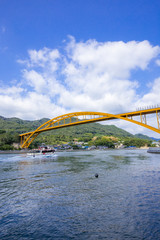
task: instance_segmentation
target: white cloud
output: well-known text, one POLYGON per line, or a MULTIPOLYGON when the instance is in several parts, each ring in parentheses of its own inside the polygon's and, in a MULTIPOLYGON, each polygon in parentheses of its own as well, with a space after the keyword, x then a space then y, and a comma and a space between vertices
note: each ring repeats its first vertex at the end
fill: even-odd
MULTIPOLYGON (((70 108, 73 106, 79 108, 80 102, 83 103, 82 99, 86 99, 86 105, 89 109, 93 109, 94 104, 94 109, 98 109, 102 111, 110 111, 114 114, 118 109, 123 111, 132 110, 135 106, 135 102, 138 97, 136 94, 136 87, 138 87, 138 81, 130 81, 131 70, 138 69, 145 70, 148 66, 149 62, 159 54, 160 50, 159 46, 153 47, 151 46, 148 41, 138 42, 133 41, 128 43, 120 42, 111 42, 99 43, 94 40, 92 40, 85 42, 76 43, 73 37, 67 47, 68 59, 64 71, 66 84, 70 89, 70 96, 75 100, 71 102, 70 108), (79 101, 80 95, 81 97, 81 101, 79 101)), ((65 104, 69 104, 64 95, 61 95, 61 103, 65 104)))
POLYGON ((4 96, 0 95, 0 103, 1 115, 6 117, 13 117, 15 116, 24 119, 28 119, 32 120, 39 119, 45 117, 53 118, 53 113, 58 116, 60 114, 64 114, 66 109, 62 109, 64 108, 58 106, 51 102, 50 98, 44 95, 41 95, 30 91, 26 97, 15 97, 7 95, 4 96))
POLYGON ((43 67, 45 63, 53 62, 55 59, 59 58, 59 53, 57 49, 54 50, 46 48, 42 48, 44 49, 38 51, 34 50, 30 50, 28 51, 30 59, 30 62, 31 66, 41 66, 43 67))
POLYGON ((3 97, 3 95, 7 95, 15 97, 19 96, 24 90, 22 89, 24 88, 19 87, 11 86, 13 87, 8 87, 0 88, 0 93, 3 97))
POLYGON ((29 85, 34 88, 34 92, 35 90, 38 94, 40 91, 40 93, 44 90, 45 86, 45 80, 42 75, 38 73, 34 70, 29 71, 25 70, 23 72, 23 76, 26 81, 27 81, 28 85, 29 85))
POLYGON ((58 64, 57 59, 61 58, 60 57, 60 54, 58 50, 56 49, 51 49, 44 47, 44 48, 37 51, 35 50, 28 50, 29 59, 28 60, 24 60, 18 59, 20 60, 16 61, 22 64, 26 64, 26 66, 35 68, 39 67, 44 68, 46 68, 46 70, 53 72, 57 70, 58 68, 58 64))
POLYGON ((160 50, 158 46, 152 47, 148 41, 139 42, 133 41, 127 43, 121 42, 110 42, 100 43, 94 40, 90 40, 84 43, 83 42, 77 43, 72 38, 72 42, 69 45, 67 49, 71 59, 72 59, 73 64, 75 63, 79 65, 79 68, 88 70, 93 71, 97 73, 101 73, 106 72, 111 76, 117 78, 124 78, 129 77, 131 70, 137 68, 144 70, 147 66, 149 62, 152 58, 156 57, 160 50))
POLYGON ((151 61, 154 60, 158 63, 158 57, 160 53, 160 46, 153 46, 147 41, 138 42, 134 41, 128 42, 107 42, 101 43, 94 40, 90 40, 86 42, 76 42, 72 36, 69 42, 63 50, 63 54, 57 49, 44 48, 39 50, 28 50, 28 59, 17 61, 24 64, 23 75, 23 81, 20 88, 8 88, 5 93, 5 98, 1 98, 3 93, 0 90, 0 97, 3 103, 0 114, 5 116, 9 115, 16 116, 27 119, 36 119, 42 117, 53 117, 67 112, 80 111, 100 111, 112 113, 118 113, 133 110, 140 104, 152 104, 158 101, 158 91, 160 84, 160 78, 157 78, 154 82, 150 92, 141 97, 136 93, 139 86, 140 80, 131 81, 132 71, 146 71, 151 61), (8 92, 12 91, 18 94, 16 99, 8 92))
POLYGON ((149 93, 146 94, 141 98, 137 101, 137 106, 139 105, 143 106, 147 105, 145 106, 151 106, 156 104, 160 104, 160 95, 159 91, 160 87, 160 77, 156 79, 155 79, 153 83, 152 87, 149 93))

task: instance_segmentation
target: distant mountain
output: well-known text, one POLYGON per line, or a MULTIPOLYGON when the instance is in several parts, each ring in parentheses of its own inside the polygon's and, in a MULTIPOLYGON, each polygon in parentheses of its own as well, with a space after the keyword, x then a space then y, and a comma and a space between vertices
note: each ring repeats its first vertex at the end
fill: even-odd
POLYGON ((146 136, 148 135, 139 134, 135 134, 135 137, 143 139, 156 141, 160 141, 160 139, 152 137, 146 136))
POLYGON ((149 140, 151 140, 151 138, 149 136, 145 135, 138 133, 140 134, 137 134, 133 135, 137 138, 149 140))
POLYGON ((159 139, 157 138, 152 137, 150 138, 154 141, 160 141, 160 137, 159 139))

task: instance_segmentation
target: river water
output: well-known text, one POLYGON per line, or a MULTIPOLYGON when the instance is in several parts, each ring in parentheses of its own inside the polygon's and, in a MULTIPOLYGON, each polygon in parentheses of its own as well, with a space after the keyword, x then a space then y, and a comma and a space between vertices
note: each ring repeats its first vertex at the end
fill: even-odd
POLYGON ((0 239, 54 239, 63 240, 70 239, 112 239, 116 240, 133 239, 160 239, 160 155, 146 153, 146 150, 110 150, 106 151, 57 152, 53 158, 45 158, 29 157, 22 155, 0 154, 0 239), (98 172, 99 178, 94 177, 98 172))

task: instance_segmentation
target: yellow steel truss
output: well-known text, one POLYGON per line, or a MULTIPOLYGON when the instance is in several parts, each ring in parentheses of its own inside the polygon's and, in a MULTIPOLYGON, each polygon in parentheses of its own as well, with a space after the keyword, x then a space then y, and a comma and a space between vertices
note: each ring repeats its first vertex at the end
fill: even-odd
POLYGON ((133 112, 124 113, 115 115, 113 114, 98 112, 76 112, 62 115, 54 118, 50 120, 43 124, 35 130, 36 131, 20 134, 21 140, 21 147, 24 148, 28 148, 29 146, 36 137, 42 132, 60 128, 66 127, 83 124, 94 122, 103 121, 107 120, 120 119, 134 123, 149 129, 158 133, 160 133, 160 120, 159 122, 160 114, 160 108, 153 108, 151 109, 141 110, 133 112), (149 114, 156 114, 157 124, 157 128, 149 125, 147 124, 146 115, 149 114), (132 118, 137 116, 141 117, 140 118, 140 121, 134 120, 132 118))

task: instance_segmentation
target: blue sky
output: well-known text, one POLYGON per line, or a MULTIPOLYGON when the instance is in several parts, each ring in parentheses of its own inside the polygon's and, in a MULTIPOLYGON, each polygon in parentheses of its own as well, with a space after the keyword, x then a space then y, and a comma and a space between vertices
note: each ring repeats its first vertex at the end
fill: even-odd
MULTIPOLYGON (((91 111, 100 111, 112 113, 116 113, 134 110, 138 107, 156 104, 160 104, 158 88, 160 87, 160 13, 160 1, 156 0, 136 0, 132 1, 128 0, 31 0, 18 0, 14 1, 6 0, 0 0, 0 115, 7 117, 15 116, 24 119, 38 119, 43 117, 47 117, 51 118, 63 113, 86 110, 91 111)), ((125 124, 120 121, 117 125, 133 133, 132 125, 125 124)), ((145 130, 135 126, 134 131, 145 133, 145 130)))

